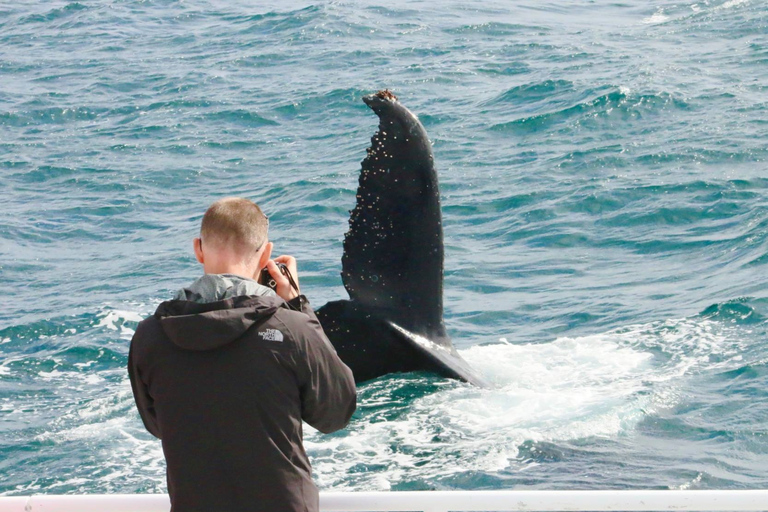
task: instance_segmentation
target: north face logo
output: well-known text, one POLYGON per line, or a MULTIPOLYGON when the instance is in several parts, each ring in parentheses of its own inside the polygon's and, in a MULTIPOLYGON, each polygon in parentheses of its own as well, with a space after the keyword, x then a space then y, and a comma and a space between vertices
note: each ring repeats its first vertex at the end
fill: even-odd
POLYGON ((283 334, 279 330, 273 329, 266 329, 265 331, 257 333, 265 340, 268 341, 273 341, 282 342, 284 339, 283 334))

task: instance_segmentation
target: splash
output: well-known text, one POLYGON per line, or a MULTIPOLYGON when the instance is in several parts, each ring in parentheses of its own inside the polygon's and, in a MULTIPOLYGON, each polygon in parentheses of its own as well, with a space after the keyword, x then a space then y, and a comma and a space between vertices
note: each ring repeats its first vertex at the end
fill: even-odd
POLYGON ((723 4, 718 8, 716 9, 728 9, 742 5, 747 3, 750 0, 729 0, 723 4))
POLYGON ((663 9, 658 9, 652 16, 644 18, 642 21, 643 24, 660 24, 665 22, 669 20, 669 16, 665 15, 663 9))
POLYGON ((410 488, 416 482, 460 481, 469 474, 490 476, 522 472, 540 463, 539 458, 559 457, 566 444, 610 440, 632 435, 637 425, 646 418, 675 406, 681 401, 681 388, 687 379, 701 371, 727 367, 741 360, 738 343, 722 324, 698 317, 626 327, 602 334, 575 338, 561 338, 545 344, 514 345, 504 342, 461 350, 461 355, 496 386, 488 390, 413 374, 380 379, 362 387, 359 412, 348 430, 330 437, 311 431, 306 441, 318 481, 323 488, 381 490, 410 488))
POLYGON ((106 309, 99 314, 100 318, 99 323, 95 326, 98 328, 105 328, 114 331, 120 331, 120 338, 128 338, 132 337, 135 331, 133 328, 125 324, 137 323, 143 320, 144 316, 136 312, 132 311, 106 309))

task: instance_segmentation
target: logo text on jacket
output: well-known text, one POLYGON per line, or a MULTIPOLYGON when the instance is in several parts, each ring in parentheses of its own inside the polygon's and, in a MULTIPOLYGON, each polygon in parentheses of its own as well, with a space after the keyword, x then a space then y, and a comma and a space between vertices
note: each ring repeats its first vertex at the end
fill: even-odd
POLYGON ((284 339, 283 333, 281 331, 274 329, 266 329, 266 330, 258 333, 264 340, 269 341, 273 341, 282 342, 284 339))

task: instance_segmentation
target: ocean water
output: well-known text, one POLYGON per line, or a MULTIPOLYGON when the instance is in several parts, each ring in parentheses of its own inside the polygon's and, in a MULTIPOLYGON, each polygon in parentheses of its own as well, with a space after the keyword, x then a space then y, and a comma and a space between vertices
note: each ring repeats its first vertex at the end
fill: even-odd
POLYGON ((432 139, 441 182, 445 237, 445 321, 462 356, 495 385, 486 390, 420 373, 386 376, 359 387, 359 409, 348 429, 327 437, 307 428, 306 443, 321 490, 716 488, 768 487, 768 10, 761 0, 579 2, 572 0, 509 2, 283 2, 133 0, 0 2, 0 470, 0 494, 165 492, 164 463, 159 443, 144 430, 134 407, 125 367, 130 337, 141 318, 200 273, 190 246, 205 207, 220 197, 239 194, 259 202, 269 214, 276 250, 299 258, 302 287, 315 306, 347 296, 339 278, 343 236, 355 197, 360 161, 378 122, 360 97, 388 87, 421 119, 432 139))

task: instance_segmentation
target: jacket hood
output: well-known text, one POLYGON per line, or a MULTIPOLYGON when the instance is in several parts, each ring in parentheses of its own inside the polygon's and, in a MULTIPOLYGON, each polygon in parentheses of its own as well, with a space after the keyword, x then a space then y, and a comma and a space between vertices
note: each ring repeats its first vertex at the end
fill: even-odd
POLYGON ((189 286, 176 292, 174 299, 203 303, 210 303, 237 296, 277 296, 272 289, 260 284, 255 280, 232 274, 204 274, 189 286))
POLYGON ((172 300, 161 303, 155 313, 165 333, 175 345, 187 350, 202 351, 215 349, 235 341, 254 325, 273 315, 277 309, 286 303, 280 298, 265 296, 237 296, 214 302, 201 303, 184 300, 172 300))

